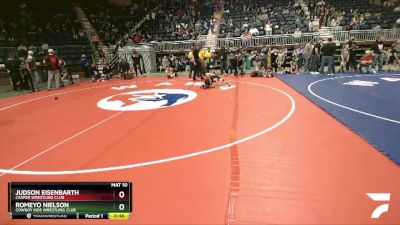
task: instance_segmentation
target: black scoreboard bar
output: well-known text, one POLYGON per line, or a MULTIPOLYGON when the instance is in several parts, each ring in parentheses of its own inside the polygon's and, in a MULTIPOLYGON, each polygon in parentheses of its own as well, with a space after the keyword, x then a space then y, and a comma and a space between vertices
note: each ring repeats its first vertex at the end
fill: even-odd
POLYGON ((8 185, 8 210, 12 219, 129 219, 132 209, 132 182, 33 182, 10 182, 8 185))

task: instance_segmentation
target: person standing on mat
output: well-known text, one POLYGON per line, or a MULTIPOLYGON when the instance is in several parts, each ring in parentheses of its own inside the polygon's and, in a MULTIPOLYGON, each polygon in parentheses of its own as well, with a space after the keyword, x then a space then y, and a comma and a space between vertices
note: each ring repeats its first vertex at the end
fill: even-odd
POLYGON ((5 63, 5 67, 9 72, 11 78, 13 89, 13 90, 22 91, 22 77, 20 71, 20 60, 15 57, 14 55, 10 55, 7 62, 5 63))
POLYGON ((321 46, 322 40, 319 40, 314 44, 312 54, 310 60, 309 67, 311 75, 312 74, 317 74, 319 73, 318 70, 320 62, 321 48, 321 46))
POLYGON ((133 65, 133 67, 135 71, 136 76, 138 76, 138 70, 142 76, 145 73, 142 70, 141 62, 143 61, 141 55, 136 51, 134 51, 132 55, 133 65))
POLYGON ((53 77, 55 80, 56 85, 56 89, 59 89, 60 87, 60 63, 58 58, 55 54, 55 52, 53 49, 49 49, 48 51, 48 55, 45 59, 44 62, 48 67, 48 91, 52 90, 51 89, 51 85, 53 77))
POLYGON ((129 64, 125 58, 121 58, 119 64, 120 64, 119 66, 119 70, 121 71, 119 71, 121 75, 120 76, 121 79, 125 80, 129 78, 129 79, 132 79, 132 77, 129 77, 128 74, 128 73, 130 69, 130 65, 129 64))
POLYGON ((277 62, 278 54, 278 49, 275 47, 274 47, 271 52, 271 64, 274 72, 278 72, 278 66, 277 62))
POLYGON ((280 49, 278 53, 278 56, 276 60, 277 65, 278 69, 278 74, 283 74, 285 71, 284 65, 285 63, 286 55, 283 49, 280 49))
POLYGON ((204 59, 206 64, 206 68, 207 72, 210 72, 210 68, 211 64, 212 53, 210 47, 204 52, 204 57, 205 57, 204 59))
POLYGON ((342 48, 340 57, 341 59, 340 65, 340 69, 339 71, 343 73, 347 72, 346 71, 346 65, 348 64, 350 55, 349 54, 349 48, 348 44, 345 44, 342 48))
POLYGON ((31 88, 33 93, 35 91, 32 77, 27 64, 26 64, 24 60, 22 60, 20 66, 21 72, 23 83, 23 88, 27 90, 31 88))
POLYGON ((353 67, 354 72, 357 72, 358 70, 358 65, 356 53, 357 50, 357 46, 355 42, 354 42, 352 38, 348 43, 349 49, 349 60, 347 66, 349 71, 351 67, 352 69, 353 67))
POLYGON ((33 80, 33 89, 35 90, 39 90, 39 83, 40 79, 38 73, 36 62, 34 56, 33 57, 34 52, 32 51, 28 51, 28 55, 25 61, 27 68, 28 71, 33 80))
POLYGON ((313 46, 311 41, 309 41, 305 46, 303 51, 304 61, 304 72, 310 72, 310 58, 312 54, 313 46))
POLYGON ((378 67, 378 71, 382 71, 383 65, 383 55, 384 49, 383 38, 381 37, 373 44, 372 49, 374 53, 374 57, 373 68, 375 69, 377 65, 378 67))
POLYGON ((227 57, 228 67, 227 65, 228 69, 228 74, 233 74, 235 70, 235 64, 236 66, 235 57, 235 53, 232 48, 229 52, 229 53, 227 57))
POLYGON ((221 64, 220 71, 221 69, 221 75, 223 75, 225 71, 225 75, 226 74, 228 74, 227 61, 228 57, 227 59, 228 54, 226 49, 224 48, 226 47, 222 47, 219 53, 219 56, 221 64))
POLYGON ((198 47, 197 46, 195 47, 194 48, 192 52, 193 52, 194 63, 193 61, 194 67, 194 73, 193 80, 196 80, 196 76, 201 76, 203 72, 202 62, 199 55, 200 51, 198 47))
POLYGON ((328 68, 328 75, 333 75, 332 70, 332 69, 334 65, 334 56, 336 49, 336 44, 332 42, 332 38, 328 38, 328 42, 323 45, 321 49, 322 55, 321 65, 320 70, 320 74, 323 74, 325 65, 327 64, 328 68))
POLYGON ((193 74, 193 78, 195 78, 196 74, 195 75, 194 60, 193 53, 193 49, 188 53, 189 67, 190 67, 189 72, 189 79, 192 78, 192 74, 193 74))

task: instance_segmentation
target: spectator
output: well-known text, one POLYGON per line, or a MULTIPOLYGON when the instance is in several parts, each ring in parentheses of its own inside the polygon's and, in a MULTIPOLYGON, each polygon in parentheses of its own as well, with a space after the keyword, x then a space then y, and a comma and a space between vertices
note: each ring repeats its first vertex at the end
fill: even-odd
POLYGON ((397 53, 400 53, 400 40, 398 40, 394 43, 392 44, 395 46, 393 46, 397 53))
POLYGON ((104 65, 103 69, 103 73, 105 77, 105 79, 109 80, 110 79, 112 78, 112 72, 110 68, 109 69, 109 64, 105 64, 107 65, 104 65))
POLYGON ((95 31, 93 33, 92 31, 91 38, 91 39, 94 45, 96 50, 100 50, 98 49, 99 45, 99 37, 95 31))
POLYGON ((276 60, 278 72, 278 74, 283 74, 284 70, 284 67, 286 55, 283 49, 280 49, 277 56, 276 60))
POLYGON ((267 63, 266 67, 272 70, 273 70, 272 63, 273 63, 272 58, 272 52, 271 48, 268 48, 268 51, 266 57, 267 55, 267 63))
POLYGON ((319 19, 319 28, 321 28, 325 21, 327 11, 324 3, 322 4, 320 4, 318 17, 319 19))
POLYGON ((253 59, 254 56, 257 55, 257 52, 251 52, 250 50, 246 49, 245 48, 242 52, 243 57, 245 64, 245 70, 251 70, 251 69, 253 65, 252 63, 253 59))
POLYGON ((252 35, 247 31, 245 32, 241 35, 241 37, 243 45, 244 46, 246 47, 250 45, 250 42, 252 35))
POLYGON ((173 72, 177 72, 179 69, 179 58, 175 56, 172 54, 171 53, 169 60, 170 64, 169 68, 170 67, 169 69, 171 70, 171 68, 173 72))
POLYGON ((68 74, 66 68, 66 63, 64 59, 59 57, 59 62, 60 68, 59 66, 60 74, 60 87, 64 87, 64 82, 67 81, 68 74))
POLYGON ((332 18, 331 22, 330 23, 330 27, 334 28, 338 26, 338 24, 335 18, 332 18))
POLYGON ((259 32, 257 28, 253 26, 249 31, 249 33, 253 36, 258 36, 259 34, 259 32))
POLYGON ((264 27, 266 34, 267 35, 272 35, 272 25, 270 21, 268 21, 265 25, 265 29, 264 27))
POLYGON ((240 75, 243 76, 244 76, 244 67, 245 69, 244 58, 245 58, 243 53, 239 52, 237 53, 234 59, 233 67, 234 65, 234 75, 237 76, 238 74, 238 70, 240 70, 240 75))
POLYGON ((296 38, 300 38, 302 36, 302 32, 298 27, 293 34, 293 37, 296 38))
POLYGON ((298 66, 296 62, 295 61, 291 61, 290 64, 290 72, 289 70, 290 74, 298 74, 298 66))
POLYGON ((36 50, 36 45, 35 47, 33 43, 31 43, 28 48, 28 51, 32 51, 35 52, 36 50))
POLYGON ((88 70, 91 63, 89 59, 83 54, 81 57, 81 59, 80 63, 81 67, 84 72, 86 77, 89 77, 89 73, 88 70))
POLYGON ((133 67, 135 71, 136 76, 138 76, 138 70, 142 76, 146 72, 144 71, 144 67, 141 66, 145 63, 144 62, 142 55, 139 52, 135 51, 132 55, 133 67))
POLYGON ((31 88, 33 93, 35 91, 32 77, 30 72, 29 71, 28 66, 23 59, 19 62, 21 62, 20 67, 22 78, 22 85, 23 89, 27 90, 31 88))
POLYGON ((279 52, 278 49, 274 48, 273 48, 271 52, 271 63, 272 67, 275 72, 278 72, 278 66, 277 61, 279 52))
POLYGON ((32 85, 33 83, 33 90, 39 90, 39 78, 38 71, 35 59, 33 55, 35 53, 32 51, 28 51, 28 56, 25 61, 27 70, 28 70, 29 76, 31 76, 33 80, 32 85))
POLYGON ((348 43, 349 49, 349 61, 347 65, 347 67, 350 71, 350 67, 352 68, 354 72, 358 71, 358 66, 356 52, 358 47, 357 46, 355 42, 354 42, 352 38, 348 43))
POLYGON ((26 57, 26 56, 28 49, 25 45, 21 43, 18 47, 17 50, 19 58, 20 57, 26 57))
POLYGON ((162 62, 162 66, 164 70, 164 71, 168 68, 170 67, 170 61, 169 61, 167 56, 164 56, 162 62))
POLYGON ((235 67, 236 63, 235 55, 233 50, 229 51, 229 53, 227 57, 227 60, 228 66, 227 66, 229 70, 229 74, 233 74, 233 71, 235 71, 235 67))
POLYGON ((222 47, 220 51, 219 52, 219 57, 221 64, 221 69, 220 67, 221 73, 221 75, 226 74, 228 74, 228 69, 227 65, 228 53, 226 49, 224 48, 226 47, 222 47))
POLYGON ((210 67, 211 63, 212 53, 210 48, 209 48, 205 51, 204 55, 204 59, 206 64, 207 72, 210 72, 210 67))
POLYGON ((299 70, 303 67, 304 57, 304 50, 302 45, 297 45, 294 50, 294 56, 297 67, 297 70, 299 70))
POLYGON ((396 43, 392 44, 392 48, 389 49, 388 56, 389 56, 388 63, 388 70, 389 72, 398 70, 400 68, 398 68, 400 64, 400 56, 395 47, 396 47, 396 43))
POLYGON ((59 89, 60 87, 60 65, 59 58, 55 55, 55 51, 52 49, 48 49, 48 57, 47 55, 44 61, 48 68, 48 83, 47 88, 49 92, 51 90, 51 86, 52 80, 54 77, 56 85, 56 89, 59 89))
POLYGON ((361 58, 361 69, 360 67, 361 73, 368 74, 366 73, 374 74, 377 72, 371 67, 374 61, 374 57, 371 50, 367 50, 363 56, 361 58))
MULTIPOLYGON (((190 72, 191 68, 190 62, 189 58, 185 55, 184 57, 183 55, 182 62, 182 63, 185 69, 185 72, 190 72)), ((191 78, 190 76, 189 78, 191 78)))
POLYGON ((312 55, 313 50, 313 46, 311 41, 309 42, 305 45, 303 52, 304 60, 304 71, 306 72, 310 72, 310 66, 309 64, 311 55, 312 55))
POLYGON ((249 26, 247 22, 244 22, 242 25, 242 30, 248 30, 249 26))
POLYGON ((133 36, 133 39, 137 45, 138 44, 141 43, 142 39, 142 38, 141 34, 137 33, 136 32, 133 36))
POLYGON ((340 70, 343 74, 344 73, 346 69, 346 66, 349 62, 350 57, 350 53, 348 44, 344 44, 341 51, 341 55, 340 70))
POLYGON ((388 67, 391 67, 387 65, 389 64, 389 60, 391 53, 391 48, 386 48, 383 53, 383 65, 384 63, 383 70, 386 70, 387 70, 388 67), (386 67, 387 68, 386 69, 384 68, 386 67))
POLYGON ((195 76, 193 76, 193 80, 196 80, 196 76, 198 76, 202 77, 203 73, 204 73, 204 69, 203 62, 200 56, 200 50, 198 46, 195 46, 192 50, 194 61, 194 70, 195 76))
POLYGON ((91 78, 92 83, 93 82, 97 82, 101 80, 101 75, 95 63, 93 63, 89 69, 89 74, 91 78))
POLYGON ((268 50, 266 46, 264 45, 261 50, 259 56, 261 62, 261 66, 263 69, 267 69, 268 67, 268 50))
POLYGON ((196 74, 195 73, 194 61, 193 50, 191 50, 188 54, 188 58, 190 67, 189 74, 189 78, 192 78, 192 74, 193 74, 193 78, 195 78, 196 74))
POLYGON ((334 65, 334 56, 336 49, 336 44, 332 42, 332 38, 328 38, 328 42, 323 45, 321 49, 322 55, 321 65, 320 70, 320 74, 323 74, 325 65, 327 64, 328 68, 328 75, 333 75, 332 70, 332 69, 334 65))
POLYGON ((255 55, 253 61, 253 65, 251 71, 251 77, 262 77, 263 75, 262 67, 261 62, 259 58, 259 56, 255 55))
POLYGON ((14 55, 10 55, 7 62, 5 63, 5 67, 8 71, 10 75, 12 83, 13 89, 14 90, 23 90, 22 83, 22 77, 20 71, 20 60, 15 57, 14 55))
POLYGON ((126 59, 125 58, 121 58, 123 59, 120 59, 119 64, 119 70, 121 75, 120 76, 121 79, 125 80, 129 78, 128 75, 129 69, 130 71, 130 66, 126 59))
POLYGON ((359 21, 357 17, 358 16, 354 16, 351 20, 350 25, 350 29, 353 30, 358 30, 359 28, 359 21))
POLYGON ((314 46, 310 59, 309 65, 310 73, 314 74, 312 73, 318 74, 319 65, 321 53, 321 47, 322 39, 321 39, 315 43, 314 46))
POLYGON ((382 71, 383 65, 383 55, 384 49, 383 38, 381 37, 373 44, 372 49, 374 53, 374 61, 373 66, 375 69, 377 65, 378 67, 378 71, 382 71))

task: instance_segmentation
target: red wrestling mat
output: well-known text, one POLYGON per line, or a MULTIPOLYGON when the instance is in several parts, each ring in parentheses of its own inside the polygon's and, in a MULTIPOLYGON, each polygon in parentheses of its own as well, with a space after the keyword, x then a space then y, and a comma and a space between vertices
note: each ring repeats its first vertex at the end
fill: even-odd
MULTIPOLYGON (((0 100, 0 128, 1 132, 0 167, 4 173, 0 173, 0 224, 26 224, 26 220, 11 220, 7 210, 7 183, 11 181, 132 181, 134 186, 133 195, 133 210, 130 220, 117 222, 129 224, 278 224, 388 224, 400 221, 400 169, 380 154, 372 147, 317 107, 276 79, 231 78, 234 87, 202 89, 187 79, 167 80, 160 78, 140 78, 132 81, 114 81, 96 83, 84 83, 58 91, 42 92, 0 100), (377 206, 388 202, 374 202, 365 193, 391 193, 388 212, 381 215, 379 219, 371 219, 371 214, 377 206)), ((116 221, 62 220, 30 220, 29 224, 108 224, 116 221)))

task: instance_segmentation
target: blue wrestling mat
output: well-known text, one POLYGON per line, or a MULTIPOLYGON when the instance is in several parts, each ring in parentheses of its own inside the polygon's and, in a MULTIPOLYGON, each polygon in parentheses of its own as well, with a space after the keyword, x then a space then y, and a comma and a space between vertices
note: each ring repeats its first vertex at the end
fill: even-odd
POLYGON ((334 76, 302 74, 298 75, 279 75, 278 78, 299 92, 366 140, 389 158, 400 166, 400 74, 383 73, 375 75, 361 75, 357 73, 339 74, 334 76))

